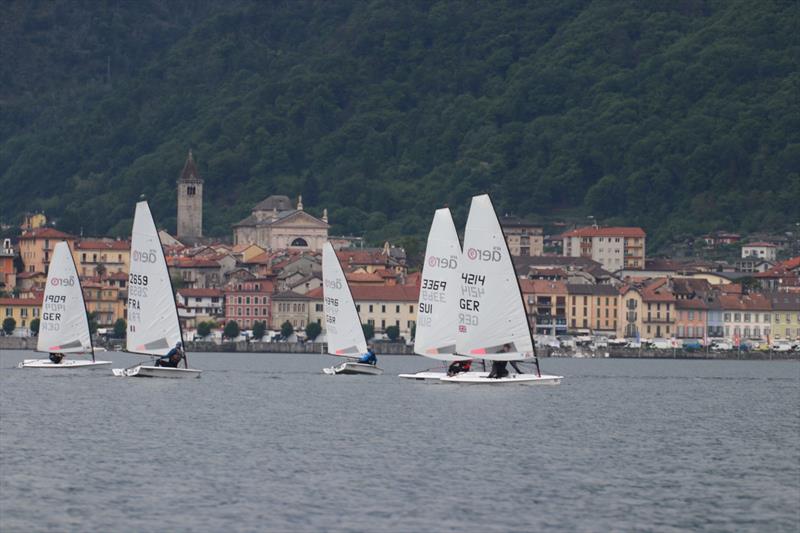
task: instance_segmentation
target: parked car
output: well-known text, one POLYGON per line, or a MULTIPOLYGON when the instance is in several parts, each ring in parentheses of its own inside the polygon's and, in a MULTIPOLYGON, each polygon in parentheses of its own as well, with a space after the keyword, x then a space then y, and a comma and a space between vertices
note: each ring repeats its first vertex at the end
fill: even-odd
POLYGON ((717 351, 727 351, 733 349, 733 344, 728 341, 713 341, 711 344, 711 349, 717 351))

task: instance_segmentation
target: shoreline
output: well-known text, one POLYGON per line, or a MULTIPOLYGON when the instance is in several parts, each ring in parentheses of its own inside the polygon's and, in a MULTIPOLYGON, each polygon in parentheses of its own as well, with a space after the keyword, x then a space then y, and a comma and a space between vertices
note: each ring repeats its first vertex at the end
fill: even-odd
MULTIPOLYGON (((684 351, 673 349, 666 350, 614 348, 595 352, 578 350, 556 351, 544 349, 538 354, 542 358, 630 359, 673 359, 696 360, 724 360, 775 361, 800 360, 800 352, 752 351, 747 352, 729 351, 684 351)), ((186 348, 189 353, 250 353, 315 354, 326 355, 324 343, 247 342, 242 341, 218 344, 211 342, 186 342, 186 348)), ((0 337, 0 350, 27 350, 34 351, 36 347, 36 338, 28 337, 0 337)), ((414 356, 413 347, 402 343, 375 343, 376 353, 381 356, 404 355, 414 356)), ((108 342, 98 342, 94 345, 113 351, 121 344, 118 339, 108 342)))

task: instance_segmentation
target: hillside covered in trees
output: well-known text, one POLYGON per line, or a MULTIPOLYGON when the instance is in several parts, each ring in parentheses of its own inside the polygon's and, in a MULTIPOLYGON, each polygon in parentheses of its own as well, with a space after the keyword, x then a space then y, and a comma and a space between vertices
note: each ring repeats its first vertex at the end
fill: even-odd
POLYGON ((365 233, 372 239, 425 234, 434 208, 448 203, 463 224, 470 195, 488 190, 501 211, 535 218, 592 215, 603 223, 643 225, 657 245, 678 234, 693 234, 713 230, 784 230, 800 220, 799 3, 792 1, 679 0, 663 2, 564 0, 536 1, 247 1, 241 0, 47 1, 6 1, 0 27, 0 222, 15 223, 23 211, 44 210, 66 231, 124 236, 129 229, 135 200, 144 192, 160 224, 175 229, 175 182, 190 147, 206 180, 205 233, 230 236, 230 224, 246 216, 254 203, 270 194, 302 195, 307 209, 318 213, 327 206, 336 233, 365 233))

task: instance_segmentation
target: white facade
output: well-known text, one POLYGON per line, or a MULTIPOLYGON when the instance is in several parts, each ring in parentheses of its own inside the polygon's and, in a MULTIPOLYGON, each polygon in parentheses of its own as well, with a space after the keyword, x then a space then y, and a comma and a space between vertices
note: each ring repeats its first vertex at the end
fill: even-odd
POLYGON ((773 262, 776 260, 777 251, 777 247, 769 243, 751 243, 742 247, 742 258, 756 258, 773 262))

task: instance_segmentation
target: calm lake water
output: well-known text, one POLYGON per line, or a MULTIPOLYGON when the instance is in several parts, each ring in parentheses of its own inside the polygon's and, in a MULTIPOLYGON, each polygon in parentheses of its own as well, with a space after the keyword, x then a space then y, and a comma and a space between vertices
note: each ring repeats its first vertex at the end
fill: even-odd
MULTIPOLYGON (((336 361, 328 356, 245 354, 190 354, 191 365, 206 370, 200 380, 114 379, 108 370, 53 372, 15 369, 16 363, 33 352, 3 351, 0 355, 0 531, 20 531, 586 531, 799 531, 800 515, 800 364, 794 362, 594 360, 544 359, 543 370, 567 377, 559 387, 437 385, 401 380, 395 374, 430 367, 429 361, 414 357, 381 357, 384 377, 326 376, 319 372, 336 361)), ((120 366, 137 360, 125 354, 101 354, 120 366)))

